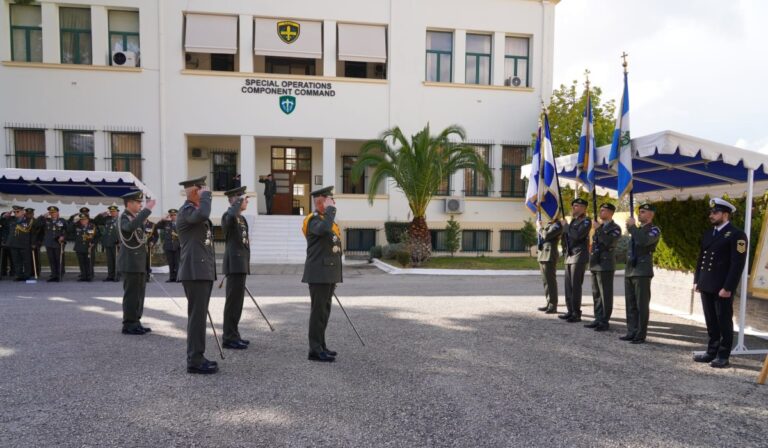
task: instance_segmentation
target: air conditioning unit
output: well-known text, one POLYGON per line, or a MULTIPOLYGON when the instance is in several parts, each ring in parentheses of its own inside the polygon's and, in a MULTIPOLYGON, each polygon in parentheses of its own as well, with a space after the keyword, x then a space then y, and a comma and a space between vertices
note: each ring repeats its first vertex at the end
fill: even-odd
POLYGON ((460 214, 464 212, 465 207, 465 203, 464 198, 456 197, 445 198, 445 213, 450 214, 460 214))
POLYGON ((199 148, 191 148, 190 151, 190 158, 193 159, 208 159, 209 157, 209 152, 207 149, 199 148))
POLYGON ((112 61, 113 65, 117 66, 128 67, 136 67, 138 62, 137 53, 130 51, 113 51, 112 54, 112 61))

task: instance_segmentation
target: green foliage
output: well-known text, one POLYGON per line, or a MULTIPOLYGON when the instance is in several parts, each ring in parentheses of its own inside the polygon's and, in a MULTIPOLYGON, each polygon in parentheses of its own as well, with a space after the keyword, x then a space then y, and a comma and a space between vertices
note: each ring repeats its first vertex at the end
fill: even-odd
POLYGON ((445 245, 447 250, 451 255, 452 258, 460 247, 461 239, 461 229, 459 223, 455 221, 452 214, 445 228, 445 245))
POLYGON ((528 248, 537 244, 538 237, 537 232, 532 220, 530 219, 525 221, 524 225, 521 230, 521 233, 523 244, 528 248))
POLYGON ((369 250, 369 259, 375 259, 373 258, 381 259, 383 255, 383 253, 382 246, 378 245, 374 245, 376 246, 372 246, 369 250))
MULTIPOLYGON (((577 196, 577 192, 569 186, 563 185, 561 188, 561 192, 566 216, 570 216, 571 212, 571 201, 577 196)), ((610 203, 617 207, 617 211, 628 211, 628 205, 622 203, 625 201, 620 201, 607 195, 603 196, 597 195, 597 207, 604 203, 610 203)), ((593 218, 594 216, 593 199, 591 194, 584 190, 578 191, 578 197, 588 201, 587 216, 593 218)))
POLYGON ((395 259, 397 254, 401 252, 409 253, 407 244, 403 243, 395 243, 393 244, 389 244, 382 247, 382 258, 389 260, 395 259))
POLYGON ((410 252, 401 251, 396 253, 396 257, 395 258, 398 263, 403 267, 407 267, 410 265, 411 261, 411 256, 410 252))
POLYGON ((403 222, 389 221, 384 223, 386 239, 389 244, 396 244, 402 242, 403 236, 407 231, 409 226, 409 222, 403 222))

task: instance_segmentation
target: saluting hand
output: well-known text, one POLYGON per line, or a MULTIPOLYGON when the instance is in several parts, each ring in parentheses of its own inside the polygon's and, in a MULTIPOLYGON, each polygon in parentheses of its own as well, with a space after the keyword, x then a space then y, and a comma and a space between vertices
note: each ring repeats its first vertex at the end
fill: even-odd
POLYGON ((147 207, 150 211, 151 210, 155 207, 156 203, 156 200, 154 199, 148 199, 146 202, 146 209, 147 207))
POLYGON ((334 206, 335 206, 335 200, 331 197, 325 197, 324 203, 325 207, 334 206))

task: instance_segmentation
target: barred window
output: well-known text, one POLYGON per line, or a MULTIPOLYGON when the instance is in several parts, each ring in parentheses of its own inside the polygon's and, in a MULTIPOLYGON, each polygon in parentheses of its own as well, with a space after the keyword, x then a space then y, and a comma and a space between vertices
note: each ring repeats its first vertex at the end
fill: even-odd
POLYGON ((467 252, 490 252, 490 230, 464 230, 462 233, 462 251, 467 252))
POLYGON ((111 140, 112 171, 127 171, 133 173, 138 179, 142 179, 142 156, 141 133, 111 133, 111 140))
POLYGON ((44 130, 27 130, 17 129, 13 131, 15 168, 46 169, 45 136, 44 130))
POLYGON ((237 187, 236 183, 237 169, 237 159, 238 154, 235 152, 216 152, 212 151, 212 174, 214 191, 226 191, 237 187))
POLYGON ((449 174, 444 177, 441 182, 435 195, 440 196, 450 196, 451 192, 451 175, 449 174))
POLYGON ((368 251, 371 247, 375 246, 376 240, 376 229, 346 229, 346 251, 368 251))
POLYGON ((521 167, 525 161, 527 148, 523 146, 504 146, 502 149, 502 180, 501 184, 502 189, 501 194, 502 197, 524 197, 525 193, 525 183, 521 176, 521 167))
MULTIPOLYGON (((489 192, 488 186, 484 178, 474 169, 465 169, 465 196, 488 196, 489 192)), ((489 162, 490 149, 488 146, 478 145, 473 145, 476 151, 485 162, 487 165, 489 162)))
POLYGON ((42 30, 41 7, 38 5, 28 5, 10 4, 11 31, 11 58, 14 61, 31 62, 42 62, 42 30))
POLYGON ((504 230, 500 232, 500 252, 525 252, 526 248, 523 242, 522 232, 517 230, 516 231, 508 230, 504 230))
POLYGON ((343 186, 342 191, 345 194, 365 194, 365 174, 363 174, 357 182, 353 182, 351 175, 352 168, 356 162, 358 158, 357 156, 342 156, 343 166, 342 182, 343 186))
POLYGON ((445 230, 430 230, 431 236, 431 245, 433 251, 447 251, 446 240, 447 234, 445 230))
POLYGON ((63 142, 64 170, 86 170, 93 171, 95 168, 94 143, 94 136, 93 132, 76 131, 66 131, 62 132, 63 142))

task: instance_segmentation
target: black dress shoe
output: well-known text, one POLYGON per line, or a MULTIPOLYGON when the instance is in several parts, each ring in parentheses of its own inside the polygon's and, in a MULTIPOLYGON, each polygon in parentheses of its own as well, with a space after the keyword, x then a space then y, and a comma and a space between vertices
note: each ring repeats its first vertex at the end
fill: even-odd
POLYGON ((599 323, 595 321, 592 322, 583 326, 586 328, 591 328, 593 329, 598 327, 599 325, 599 323))
POLYGON ((694 355, 693 359, 695 362, 704 363, 708 363, 714 360, 715 356, 708 354, 704 353, 706 354, 702 354, 694 355))
POLYGON ((548 306, 544 306, 542 307, 538 307, 537 310, 540 311, 547 311, 549 307, 548 306))
POLYGON ((718 358, 720 357, 716 358, 711 362, 710 361, 710 366, 714 368, 724 368, 728 366, 729 364, 729 360, 725 358, 718 358))
POLYGON ((248 345, 250 344, 250 341, 248 340, 240 339, 239 342, 243 344, 248 345))
POLYGON ((324 347, 324 352, 327 354, 332 357, 336 357, 337 356, 337 352, 329 349, 326 347, 324 347))
POLYGON ((110 282, 115 280, 112 278, 106 277, 108 278, 106 278, 101 281, 106 282, 110 282))
POLYGON ((602 325, 602 324, 595 327, 594 326, 594 331, 599 332, 604 332, 609 330, 609 326, 607 325, 602 325))
POLYGON ((632 344, 643 344, 647 341, 644 339, 638 339, 636 338, 629 342, 632 344))
POLYGON ((239 341, 225 341, 223 344, 223 348, 228 349, 239 350, 243 350, 248 348, 248 345, 244 344, 239 341))
POLYGON ((135 327, 130 329, 126 329, 126 328, 122 329, 122 334, 133 335, 143 335, 146 333, 143 328, 139 326, 140 327, 135 327))
POLYGON ((308 360, 312 361, 323 362, 333 362, 335 361, 335 357, 329 355, 328 353, 324 352, 316 353, 310 352, 308 355, 308 360))
POLYGON ((581 320, 580 316, 574 315, 573 315, 565 320, 567 321, 565 322, 572 323, 576 323, 581 321, 581 320))
POLYGON ((556 307, 548 307, 550 308, 546 309, 545 314, 556 314, 557 312, 557 311, 556 307))
POLYGON ((167 283, 176 282, 176 280, 174 279, 170 279, 165 281, 167 283))
POLYGON ((632 335, 626 335, 619 338, 619 339, 623 341, 631 341, 635 339, 636 338, 632 335))
POLYGON ((140 324, 140 328, 146 333, 152 332, 152 329, 149 327, 145 327, 141 325, 140 324))
POLYGON ((59 282, 59 279, 57 278, 50 278, 45 281, 49 282, 59 282))
POLYGON ((572 317, 572 314, 570 313, 565 313, 567 314, 562 314, 558 316, 558 318, 566 320, 572 317))
POLYGON ((205 360, 201 365, 197 366, 187 366, 187 373, 198 374, 214 374, 218 372, 218 365, 214 362, 205 360))

